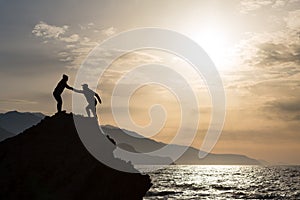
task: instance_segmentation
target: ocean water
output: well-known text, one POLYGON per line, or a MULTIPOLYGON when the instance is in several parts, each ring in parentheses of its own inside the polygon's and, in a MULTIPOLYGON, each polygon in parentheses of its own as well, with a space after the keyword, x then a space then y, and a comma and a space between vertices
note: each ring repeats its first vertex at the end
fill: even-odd
MULTIPOLYGON (((144 198, 144 200, 161 199, 245 199, 300 199, 300 166, 272 166, 268 167, 260 166, 209 166, 187 165, 175 165, 162 168, 156 171, 147 172, 151 177, 153 185, 144 198)), ((139 167, 143 171, 147 171, 148 167, 139 167)))

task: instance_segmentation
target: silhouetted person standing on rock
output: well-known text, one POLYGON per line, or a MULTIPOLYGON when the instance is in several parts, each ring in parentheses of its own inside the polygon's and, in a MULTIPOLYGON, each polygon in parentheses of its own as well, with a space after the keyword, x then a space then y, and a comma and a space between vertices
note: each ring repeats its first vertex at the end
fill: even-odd
POLYGON ((61 95, 65 88, 70 89, 68 90, 72 90, 74 89, 67 84, 68 78, 68 76, 64 74, 63 74, 62 78, 58 84, 57 85, 53 92, 53 95, 55 99, 57 102, 57 113, 61 112, 62 110, 62 100, 61 95))
POLYGON ((80 90, 74 89, 75 92, 84 94, 85 97, 88 103, 86 110, 88 117, 90 117, 90 111, 92 111, 94 117, 97 118, 96 110, 97 100, 101 105, 102 102, 98 94, 89 88, 87 84, 83 84, 82 86, 83 90, 80 90), (96 97, 97 99, 94 98, 96 97))

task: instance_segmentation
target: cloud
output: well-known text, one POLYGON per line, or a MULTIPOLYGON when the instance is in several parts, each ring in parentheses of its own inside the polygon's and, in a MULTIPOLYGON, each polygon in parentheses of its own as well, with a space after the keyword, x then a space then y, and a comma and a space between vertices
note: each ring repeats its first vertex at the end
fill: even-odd
MULTIPOLYGON (((92 41, 86 36, 80 36, 81 32, 76 32, 72 31, 70 26, 65 25, 61 27, 53 25, 49 25, 48 23, 42 21, 35 25, 32 31, 34 35, 43 39, 43 43, 47 44, 51 41, 57 41, 56 45, 62 45, 61 50, 58 54, 59 61, 65 63, 67 68, 78 68, 83 60, 91 50, 93 48, 99 43, 92 41)), ((91 29, 94 25, 93 23, 89 23, 86 25, 80 25, 80 30, 91 29)))
POLYGON ((300 121, 300 98, 282 98, 278 99, 271 101, 265 103, 264 110, 265 110, 269 112, 275 113, 275 116, 285 121, 300 121))
MULTIPOLYGON (((60 62, 64 62, 66 68, 73 69, 77 69, 88 54, 94 47, 98 45, 99 38, 91 39, 85 35, 93 35, 94 31, 98 27, 92 22, 85 24, 78 24, 79 28, 75 33, 71 27, 66 25, 62 26, 51 25, 45 22, 41 21, 33 27, 32 33, 39 38, 43 39, 43 43, 47 44, 51 42, 56 41, 56 45, 60 45, 64 47, 61 50, 58 55, 60 62)), ((116 33, 117 29, 113 27, 110 27, 99 31, 103 34, 97 34, 103 37, 108 37, 116 33)), ((104 56, 107 56, 107 52, 105 52, 104 56)))
POLYGON ((52 25, 50 25, 42 21, 41 21, 37 24, 36 24, 32 31, 33 34, 38 37, 49 38, 57 39, 58 38, 62 35, 67 31, 69 27, 65 25, 61 27, 52 25))
POLYGON ((1 104, 2 103, 6 103, 21 104, 35 104, 38 102, 25 100, 19 99, 0 99, 1 104))
POLYGON ((294 63, 298 65, 300 64, 300 45, 298 44, 290 44, 292 45, 286 44, 279 44, 268 42, 266 43, 260 44, 257 46, 258 50, 256 55, 258 59, 259 60, 253 62, 256 62, 258 66, 259 65, 271 66, 272 65, 287 63, 294 63))
POLYGON ((287 24, 288 28, 293 29, 298 29, 299 31, 300 25, 300 10, 294 10, 296 11, 291 11, 288 13, 288 17, 286 19, 287 24))
POLYGON ((285 0, 279 0, 275 1, 275 3, 271 6, 274 8, 279 8, 284 6, 289 2, 285 0))
POLYGON ((96 25, 92 22, 89 23, 85 25, 80 24, 78 25, 81 30, 87 30, 92 28, 96 25))
POLYGON ((240 3, 239 8, 241 13, 246 14, 248 14, 255 11, 266 8, 271 9, 281 9, 287 6, 293 6, 293 4, 295 4, 299 3, 299 0, 259 0, 241 0, 240 3))
POLYGON ((254 130, 256 131, 250 130, 223 130, 222 133, 220 140, 228 142, 229 141, 233 139, 237 141, 241 141, 242 143, 249 142, 257 144, 260 143, 264 143, 265 145, 266 141, 272 143, 276 142, 280 143, 288 141, 299 141, 300 139, 300 134, 290 133, 292 132, 288 132, 284 129, 280 128, 275 131, 271 129, 263 130, 254 130), (285 132, 285 134, 281 133, 285 132))
MULTIPOLYGON (((40 37, 44 39, 53 39, 64 42, 69 43, 73 43, 79 41, 80 38, 78 34, 66 35, 67 31, 69 30, 69 26, 65 25, 61 27, 52 25, 50 25, 42 21, 35 25, 35 26, 32 31, 32 32, 35 36, 40 37)), ((48 40, 45 40, 44 43, 48 43, 48 40)))
POLYGON ((269 0, 242 0, 240 3, 240 12, 243 13, 248 13, 252 11, 257 10, 265 6, 267 6, 273 4, 273 1, 269 0))
MULTIPOLYGON (((76 33, 72 27, 67 25, 59 26, 55 25, 51 25, 41 20, 39 23, 35 25, 32 31, 32 34, 42 39, 44 44, 49 44, 55 40, 57 46, 62 46, 61 50, 58 54, 59 61, 65 64, 66 68, 73 69, 77 69, 81 64, 91 50, 99 44, 99 38, 103 39, 110 36, 115 34, 117 30, 115 27, 111 27, 104 29, 100 30, 101 34, 97 34, 98 37, 94 37, 93 40, 85 35, 89 35, 93 36, 95 30, 98 30, 96 25, 92 22, 85 24, 79 24, 79 31, 77 27, 76 33)), ((105 57, 110 56, 110 53, 105 51, 103 55, 105 57)))
POLYGON ((69 62, 74 60, 72 56, 69 56, 71 55, 67 52, 61 52, 58 54, 60 58, 59 60, 63 62, 69 62))
POLYGON ((288 100, 283 99, 282 100, 278 100, 268 103, 269 106, 275 109, 283 112, 294 113, 300 112, 300 99, 286 99, 288 100))
POLYGON ((73 43, 79 41, 80 38, 78 34, 74 34, 68 37, 61 37, 60 40, 68 43, 73 43))
POLYGON ((101 33, 107 36, 111 36, 115 34, 116 32, 116 28, 112 27, 109 27, 109 28, 102 30, 101 33))
POLYGON ((300 115, 296 115, 293 119, 293 120, 298 121, 300 121, 300 115))
POLYGON ((291 11, 286 14, 288 14, 286 18, 284 18, 284 27, 277 31, 272 32, 252 33, 248 33, 248 39, 244 40, 241 44, 240 49, 241 50, 240 54, 245 63, 251 66, 266 67, 270 67, 276 66, 280 70, 282 65, 290 64, 297 68, 300 63, 300 23, 298 19, 300 18, 300 9, 295 11, 291 11))

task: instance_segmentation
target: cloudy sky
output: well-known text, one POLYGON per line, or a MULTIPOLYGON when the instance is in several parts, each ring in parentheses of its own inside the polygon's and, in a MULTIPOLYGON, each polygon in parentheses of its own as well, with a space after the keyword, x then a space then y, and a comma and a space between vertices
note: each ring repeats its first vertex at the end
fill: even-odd
MULTIPOLYGON (((42 112, 50 115, 55 112, 55 101, 51 95, 53 90, 63 73, 69 74, 72 86, 80 66, 91 50, 108 38, 131 29, 145 27, 156 27, 173 30, 185 35, 200 45, 212 59, 218 69, 223 82, 226 95, 226 120, 222 135, 212 152, 219 153, 238 153, 276 163, 285 163, 300 164, 300 19, 300 0, 258 0, 166 1, 134 0, 80 1, 62 0, 58 1, 0 0, 0 59, 1 79, 0 112, 12 110, 42 112)), ((172 54, 155 50, 139 50, 122 56, 114 61, 99 82, 97 91, 103 99, 103 104, 97 108, 101 124, 115 124, 111 109, 112 93, 120 78, 136 66, 152 63, 156 63, 171 66, 180 74, 185 74, 198 98, 198 107, 191 113, 190 118, 200 114, 201 119, 198 125, 198 131, 193 146, 199 148, 209 125, 211 114, 210 96, 204 81, 201 77, 194 76, 190 64, 172 54)), ((156 133, 150 137, 159 141, 170 142, 180 125, 180 106, 181 102, 166 88, 156 84, 150 84, 138 89, 131 98, 128 105, 132 119, 139 127, 139 132, 143 134, 156 133), (164 106, 166 119, 161 119, 162 115, 154 110, 152 119, 148 112, 153 104, 160 104, 164 106), (156 125, 146 127, 152 121, 156 125)), ((163 78, 171 80, 172 84, 180 88, 181 81, 174 81, 176 75, 163 71, 157 73, 163 78)), ((71 93, 67 91, 63 94, 65 110, 71 111, 71 93)), ((102 52, 102 58, 112 56, 110 52, 102 52)), ((126 125, 122 127, 135 130, 134 126, 126 125)), ((122 111, 125 105, 119 105, 118 109, 122 111)), ((134 82, 137 75, 128 80, 134 82)))

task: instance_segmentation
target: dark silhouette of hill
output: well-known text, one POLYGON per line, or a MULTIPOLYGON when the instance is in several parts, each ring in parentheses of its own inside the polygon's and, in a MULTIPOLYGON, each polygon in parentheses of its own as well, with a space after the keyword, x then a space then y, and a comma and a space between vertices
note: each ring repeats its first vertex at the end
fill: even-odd
POLYGON ((17 111, 11 111, 9 112, 0 114, 0 126, 9 132, 15 134, 17 134, 34 125, 40 122, 45 116, 41 113, 20 112, 17 111))
MULTIPOLYGON (((122 131, 125 129, 121 129, 110 125, 104 125, 106 126, 101 126, 103 131, 107 134, 111 136, 117 143, 119 147, 127 151, 136 152, 150 152, 161 148, 167 144, 160 142, 158 142, 150 138, 146 138, 139 134, 132 131, 126 130, 126 134, 122 131)), ((248 157, 243 155, 233 154, 208 154, 208 156, 203 159, 198 159, 198 152, 199 150, 192 147, 189 147, 185 153, 174 163, 177 164, 185 164, 222 165, 254 165, 265 164, 265 163, 248 157)), ((39 122, 45 116, 40 113, 20 113, 16 111, 12 111, 4 114, 0 114, 0 126, 2 126, 1 119, 5 118, 8 123, 9 127, 17 127, 20 132, 26 129, 22 129, 24 123, 28 127, 29 127, 39 122), (27 120, 33 117, 35 120, 27 120), (36 116, 40 119, 36 119, 35 117, 36 116)), ((153 162, 160 164, 170 163, 169 158, 166 156, 160 155, 162 156, 154 158, 149 157, 149 164, 153 164, 153 162)), ((172 145, 175 151, 186 147, 179 145, 172 145)), ((0 131, 0 138, 4 139, 10 136, 3 134, 2 137, 0 131)), ((140 163, 134 163, 137 164, 142 164, 140 163)))
MULTIPOLYGON (((179 159, 173 163, 180 165, 186 165, 190 164, 195 165, 260 165, 261 163, 257 160, 248 157, 243 155, 233 154, 214 154, 210 153, 203 159, 199 159, 198 156, 199 150, 192 147, 188 147, 188 148, 179 159)), ((121 143, 124 150, 134 151, 139 152, 149 152, 154 151, 161 148, 167 144, 159 142, 154 140, 144 137, 134 132, 125 130, 128 134, 124 133, 122 129, 110 125, 106 125, 101 127, 103 131, 115 139, 118 144, 121 143)), ((178 145, 171 145, 175 152, 186 147, 178 145)))
POLYGON ((269 166, 273 164, 269 162, 261 159, 258 161, 262 164, 260 165, 269 166))
MULTIPOLYGON (((128 199, 133 200, 142 198, 151 186, 151 181, 148 175, 143 175, 139 173, 128 173, 115 170, 103 164, 94 158, 86 149, 83 145, 79 137, 75 128, 72 114, 59 113, 51 117, 46 117, 39 123, 16 136, 5 140, 0 143, 0 199, 10 200, 21 199, 77 200, 88 199, 128 199)), ((131 164, 125 162, 119 159, 114 158, 112 152, 115 148, 114 144, 103 135, 100 131, 96 120, 79 116, 73 116, 82 121, 88 127, 85 134, 90 134, 90 131, 98 131, 103 139, 101 144, 96 148, 101 148, 104 157, 111 160, 116 163, 125 168, 129 168, 136 171, 131 164)))
POLYGON ((15 136, 15 134, 9 132, 1 127, 0 128, 0 141, 1 141, 7 138, 15 136))
POLYGON ((135 153, 140 153, 134 149, 135 148, 130 145, 125 143, 120 143, 116 145, 124 150, 135 153))
POLYGON ((197 164, 204 165, 261 165, 261 164, 258 160, 250 158, 244 155, 232 154, 215 154, 209 153, 205 158, 201 159, 198 158, 198 153, 199 151, 191 147, 174 163, 179 164, 183 164, 199 165, 197 164))
MULTIPOLYGON (((134 160, 127 160, 130 161, 132 164, 137 165, 165 165, 174 164, 171 158, 166 156, 165 157, 159 156, 152 156, 144 154, 143 156, 143 160, 136 159, 134 160)), ((129 152, 138 153, 142 153, 137 151, 131 145, 124 143, 118 143, 117 146, 122 149, 129 152)))
POLYGON ((105 126, 101 126, 102 130, 116 140, 118 144, 121 143, 129 145, 133 148, 134 148, 136 152, 150 152, 159 149, 167 144, 160 142, 158 142, 149 138, 147 138, 132 131, 127 131, 129 130, 122 129, 109 125, 103 125, 105 126))

